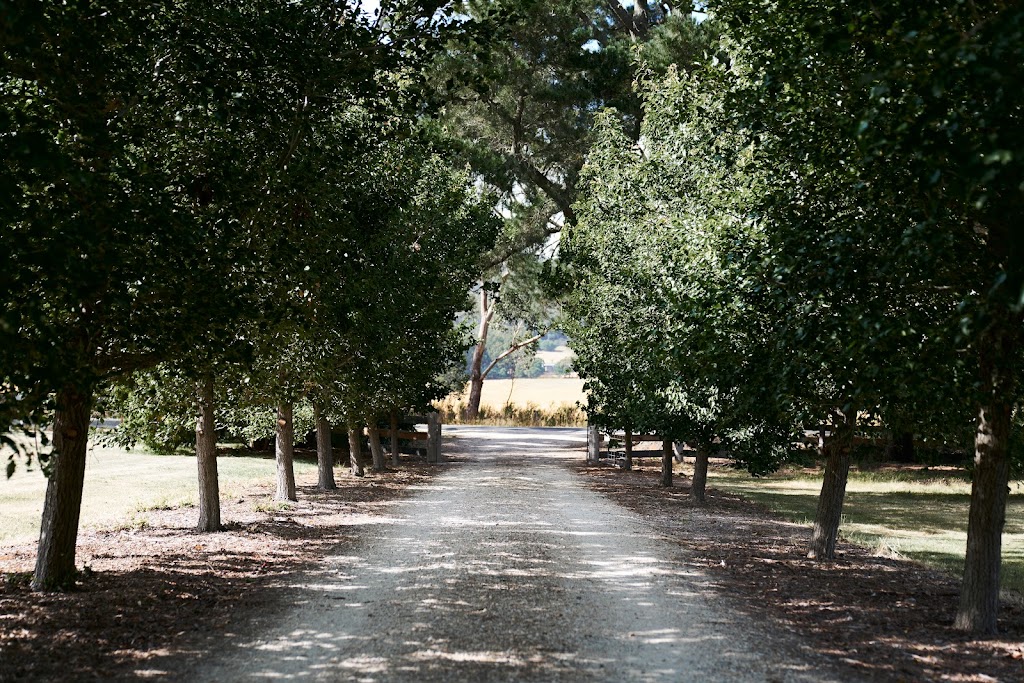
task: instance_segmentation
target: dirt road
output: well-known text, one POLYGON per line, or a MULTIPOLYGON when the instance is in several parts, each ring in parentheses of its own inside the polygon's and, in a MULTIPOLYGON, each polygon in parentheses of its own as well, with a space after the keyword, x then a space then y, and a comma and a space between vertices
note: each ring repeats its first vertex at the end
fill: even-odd
POLYGON ((763 624, 754 623, 707 589, 705 576, 682 570, 676 543, 651 531, 643 518, 584 488, 564 462, 582 457, 583 430, 446 429, 457 461, 368 532, 362 543, 305 575, 293 588, 294 599, 279 613, 270 613, 244 637, 229 639, 216 659, 195 662, 194 677, 200 680, 270 679, 379 681, 816 681, 836 679, 803 661, 797 644, 763 624))

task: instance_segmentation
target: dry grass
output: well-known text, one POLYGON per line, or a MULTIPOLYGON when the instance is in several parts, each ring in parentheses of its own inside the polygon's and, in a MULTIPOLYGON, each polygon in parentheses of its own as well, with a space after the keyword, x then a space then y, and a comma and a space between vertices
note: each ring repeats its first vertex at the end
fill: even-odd
MULTIPOLYGON (((544 377, 529 379, 498 379, 486 380, 483 385, 481 405, 500 410, 507 404, 522 406, 529 404, 545 409, 555 408, 565 405, 574 405, 578 402, 585 403, 586 399, 583 390, 583 380, 576 378, 553 378, 544 377)), ((468 394, 468 388, 463 398, 468 394)))
POLYGON ((530 403, 522 407, 512 404, 506 405, 502 408, 481 407, 476 420, 468 420, 463 419, 464 404, 461 400, 443 402, 437 406, 440 412, 442 421, 447 424, 470 424, 495 426, 542 427, 577 427, 586 425, 586 414, 574 405, 563 405, 550 408, 540 408, 530 403))
MULTIPOLYGON (((485 380, 483 387, 479 418, 473 423, 500 426, 580 426, 586 424, 586 417, 580 406, 586 401, 582 381, 578 378, 542 377, 544 378, 485 380)), ((462 423, 461 415, 468 395, 468 387, 461 395, 454 394, 436 404, 445 423, 462 423)))
MULTIPOLYGON (((580 406, 587 400, 583 390, 583 380, 573 377, 541 377, 534 379, 488 380, 483 382, 483 391, 480 397, 480 414, 473 424, 524 427, 576 427, 587 424, 587 418, 580 406)), ((462 394, 454 394, 434 404, 445 423, 463 424, 462 415, 469 392, 468 386, 462 394)))

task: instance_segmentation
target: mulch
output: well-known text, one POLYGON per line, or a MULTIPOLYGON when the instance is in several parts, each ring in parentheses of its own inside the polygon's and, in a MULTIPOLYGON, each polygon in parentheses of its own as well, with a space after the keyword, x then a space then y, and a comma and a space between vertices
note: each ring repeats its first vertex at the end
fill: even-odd
POLYGON ((581 464, 575 468, 592 489, 647 517, 655 528, 679 544, 693 567, 708 577, 717 592, 753 618, 796 634, 806 650, 862 677, 880 681, 1024 681, 1024 601, 1015 596, 1001 605, 999 635, 985 640, 952 629, 959 598, 958 578, 902 558, 881 557, 869 549, 840 541, 834 562, 817 562, 805 559, 811 531, 807 526, 785 522, 758 504, 709 487, 705 505, 690 501, 688 480, 678 476, 673 488, 660 488, 658 466, 627 472, 609 465, 593 466, 581 464))

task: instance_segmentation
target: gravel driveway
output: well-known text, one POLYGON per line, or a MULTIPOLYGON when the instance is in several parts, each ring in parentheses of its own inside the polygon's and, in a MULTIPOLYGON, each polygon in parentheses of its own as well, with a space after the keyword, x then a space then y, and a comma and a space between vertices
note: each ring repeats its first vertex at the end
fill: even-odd
POLYGON ((358 526, 364 540, 351 555, 329 557, 320 570, 306 573, 294 588, 294 601, 282 614, 268 615, 259 632, 225 649, 215 661, 199 662, 195 673, 200 680, 280 679, 362 681, 807 681, 835 680, 802 660, 796 643, 739 613, 709 591, 704 575, 681 570, 677 545, 652 531, 641 517, 584 488, 563 463, 583 457, 584 430, 446 428, 446 450, 462 460, 396 507, 393 516, 358 526))

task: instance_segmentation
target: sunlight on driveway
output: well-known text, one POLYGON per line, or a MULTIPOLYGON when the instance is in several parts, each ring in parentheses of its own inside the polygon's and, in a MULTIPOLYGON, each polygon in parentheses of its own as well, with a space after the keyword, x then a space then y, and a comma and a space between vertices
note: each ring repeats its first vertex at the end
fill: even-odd
POLYGON ((462 430, 456 440, 465 458, 397 508, 386 521, 361 526, 360 552, 334 556, 295 587, 292 606, 262 638, 236 639, 202 672, 205 679, 261 678, 294 680, 407 681, 747 681, 822 680, 802 662, 773 662, 765 636, 743 616, 710 599, 706 579, 683 561, 671 540, 648 531, 642 518, 582 487, 552 447, 578 441, 580 430, 561 430, 551 438, 532 439, 517 430, 503 429, 479 439, 462 430))

